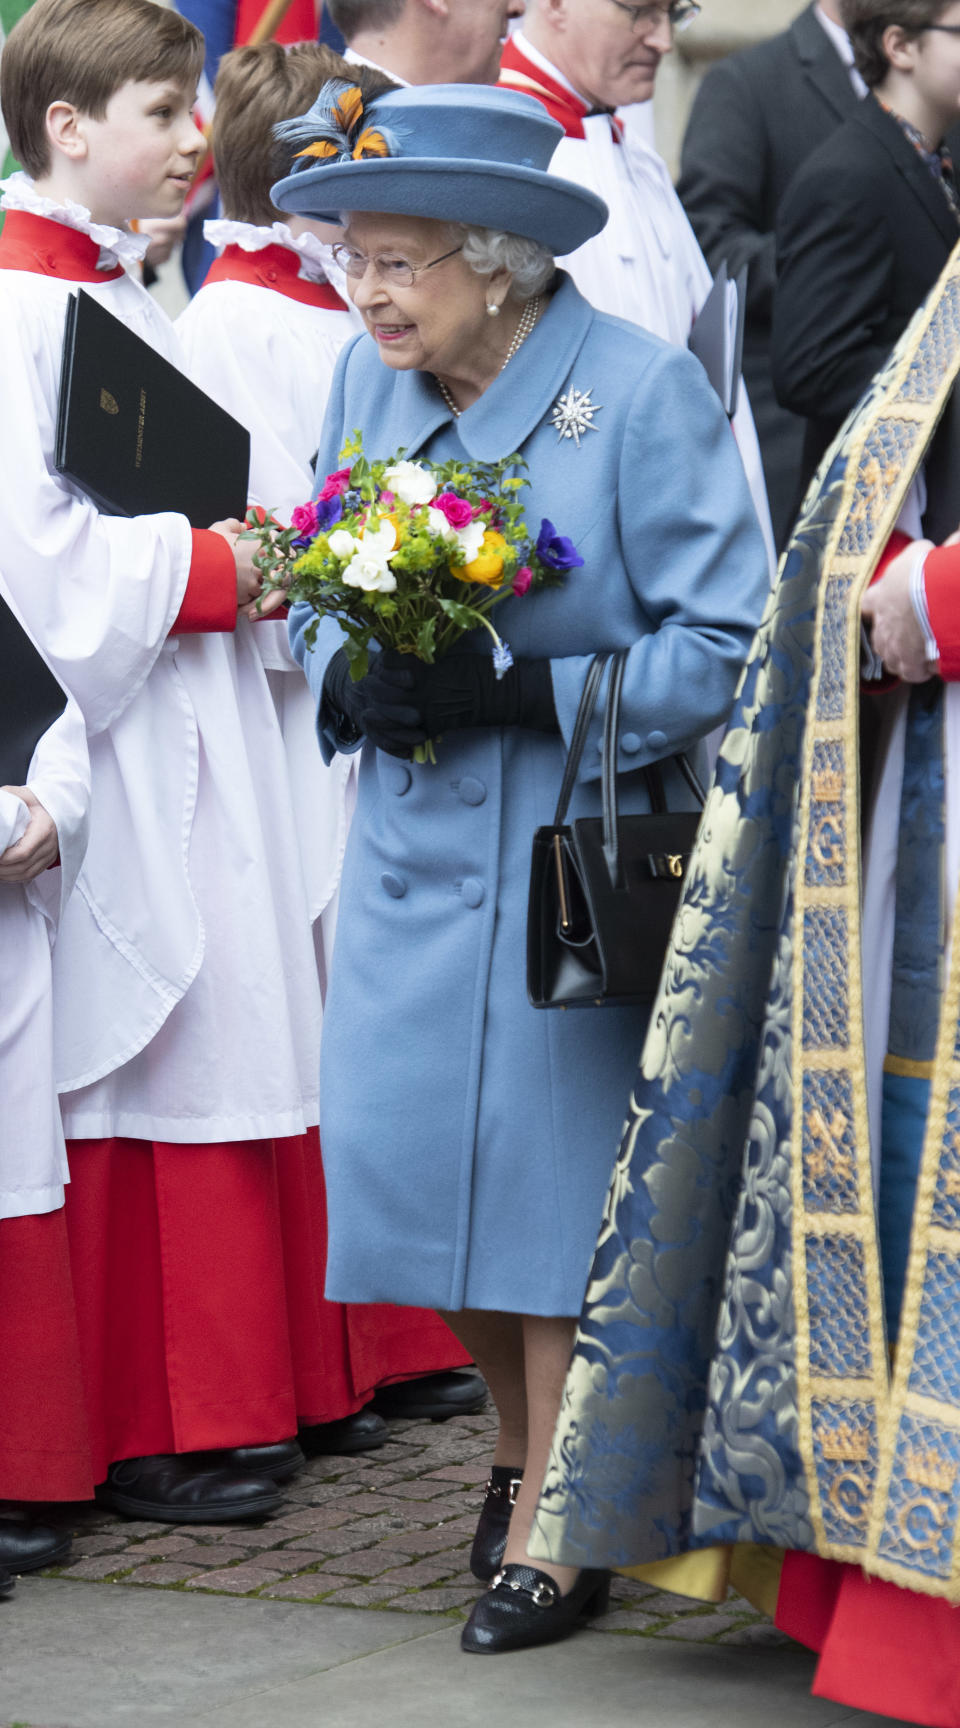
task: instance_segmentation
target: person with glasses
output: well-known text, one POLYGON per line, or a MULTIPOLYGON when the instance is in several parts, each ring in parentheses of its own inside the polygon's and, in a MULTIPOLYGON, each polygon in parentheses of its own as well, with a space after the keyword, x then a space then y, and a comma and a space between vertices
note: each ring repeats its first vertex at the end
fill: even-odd
MULTIPOLYGON (((684 346, 711 285, 711 274, 674 189, 665 162, 617 112, 651 100, 659 67, 680 32, 693 22, 701 8, 691 0, 655 0, 634 6, 619 0, 529 0, 522 26, 505 45, 501 63, 500 85, 538 98, 565 130, 553 159, 552 171, 603 197, 611 210, 606 228, 562 260, 581 292, 597 309, 629 320, 677 346, 684 346)), ((758 441, 744 391, 733 425, 773 567, 773 541, 758 441)))
POLYGON ((773 304, 771 363, 774 388, 782 406, 807 418, 802 470, 796 503, 844 419, 879 371, 908 322, 935 283, 960 235, 960 194, 945 136, 960 116, 960 4, 952 0, 841 0, 840 12, 869 93, 851 116, 806 160, 789 187, 777 220, 777 280, 773 304))
MULTIPOLYGON (((607 1599, 606 1574, 540 1562, 527 1552, 527 1531, 543 1472, 623 1107, 648 1015, 642 1004, 539 1013, 527 999, 524 961, 532 834, 552 814, 590 662, 601 647, 627 650, 617 781, 621 810, 649 807, 643 765, 700 743, 726 713, 768 589, 764 545, 725 414, 694 357, 593 309, 554 261, 600 230, 608 212, 599 197, 547 171, 562 130, 531 97, 487 86, 424 86, 383 94, 343 132, 344 85, 330 84, 303 118, 282 128, 295 170, 270 193, 280 210, 344 226, 338 255, 365 330, 339 358, 318 453, 317 480, 342 467, 341 451, 359 428, 366 458, 434 463, 523 462, 525 516, 533 533, 551 521, 574 545, 569 572, 556 589, 505 599, 495 615, 514 662, 498 681, 485 633, 474 632, 431 664, 386 649, 352 681, 339 622, 293 606, 290 640, 314 694, 321 751, 360 751, 357 810, 348 839, 321 1057, 321 1127, 329 1200, 328 1298, 353 1302, 389 1301, 439 1309, 487 1379, 501 1426, 469 1564, 487 1585, 462 1634, 466 1651, 493 1653, 563 1638, 607 1599), (435 741, 435 763, 413 759, 424 741, 435 741)), ((574 795, 577 814, 600 813, 600 724, 594 721, 574 795)), ((675 761, 662 762, 669 807, 687 808, 691 798, 675 761)))

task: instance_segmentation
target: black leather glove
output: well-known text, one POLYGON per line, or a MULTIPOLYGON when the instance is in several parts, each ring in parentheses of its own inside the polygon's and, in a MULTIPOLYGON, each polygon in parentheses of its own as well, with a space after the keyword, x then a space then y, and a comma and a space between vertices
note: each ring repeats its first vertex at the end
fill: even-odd
POLYGON ((548 659, 518 659, 498 681, 490 654, 449 652, 432 664, 388 649, 379 658, 379 676, 383 686, 392 691, 392 701, 415 713, 422 737, 432 740, 457 729, 509 725, 555 733, 559 731, 548 659))
POLYGON ((426 739, 417 708, 394 683, 385 681, 382 668, 386 656, 378 652, 371 655, 369 669, 365 676, 355 681, 351 678, 346 653, 340 648, 332 657, 324 673, 323 702, 335 718, 341 742, 345 744, 356 743, 363 736, 377 747, 394 756, 409 758, 415 746, 424 743, 426 739))

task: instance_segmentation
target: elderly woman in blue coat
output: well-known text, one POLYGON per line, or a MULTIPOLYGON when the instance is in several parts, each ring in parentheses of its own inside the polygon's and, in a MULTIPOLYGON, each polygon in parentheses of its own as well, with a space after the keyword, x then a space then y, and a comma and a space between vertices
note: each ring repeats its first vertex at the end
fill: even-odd
MULTIPOLYGON (((415 87, 382 95, 363 118, 389 154, 365 158, 358 127, 330 151, 336 84, 287 133, 294 148, 327 141, 272 191, 280 208, 343 225, 340 259, 367 330, 342 352, 320 444, 317 474, 336 469, 342 444, 359 427, 368 458, 494 460, 519 450, 529 466, 528 520, 559 523, 584 560, 559 586, 501 604, 497 621, 516 663, 498 682, 485 639, 468 638, 433 666, 385 651, 352 683, 337 622, 325 619, 308 649, 309 607, 293 608, 290 639, 315 693, 322 753, 361 749, 358 804, 348 844, 324 1032, 321 1129, 329 1194, 328 1296, 341 1301, 428 1305, 440 1310, 486 1374, 501 1430, 471 1562, 489 1585, 463 1632, 464 1649, 489 1652, 560 1638, 604 1598, 605 1576, 530 1560, 527 1542, 645 1019, 644 1009, 617 1006, 566 1014, 536 1012, 525 997, 525 928, 532 833, 552 817, 585 675, 596 650, 627 650, 618 768, 621 809, 646 809, 643 765, 697 748, 727 713, 767 590, 766 556, 734 439, 697 360, 630 325, 594 312, 553 262, 602 228, 607 210, 596 197, 545 172, 561 131, 533 99, 483 86, 415 87), (434 764, 413 761, 414 746, 442 735, 434 764)), ((583 759, 575 815, 599 811, 600 713, 583 759)), ((681 775, 664 766, 668 804, 691 802, 681 775)))

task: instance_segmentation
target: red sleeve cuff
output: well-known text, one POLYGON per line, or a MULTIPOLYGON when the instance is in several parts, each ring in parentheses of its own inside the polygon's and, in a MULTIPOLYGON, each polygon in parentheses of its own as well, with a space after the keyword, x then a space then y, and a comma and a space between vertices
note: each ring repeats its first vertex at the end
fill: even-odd
POLYGON ((170 633, 232 632, 237 626, 237 583, 235 562, 231 546, 222 535, 211 531, 193 529, 192 534, 192 555, 188 580, 181 606, 170 633))
POLYGON ((960 680, 960 545, 936 548, 928 554, 925 566, 925 589, 931 629, 938 646, 940 676, 947 681, 960 680))

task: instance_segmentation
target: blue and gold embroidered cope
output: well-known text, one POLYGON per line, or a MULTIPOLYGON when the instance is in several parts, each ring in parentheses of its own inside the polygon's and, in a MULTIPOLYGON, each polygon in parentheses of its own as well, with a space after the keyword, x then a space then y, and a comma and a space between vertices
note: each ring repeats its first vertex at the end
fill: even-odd
POLYGON ((811 488, 744 673, 691 864, 611 1185, 534 1537, 534 1551, 577 1564, 633 1566, 716 1544, 749 1541, 823 1553, 915 1589, 960 1601, 960 962, 946 983, 895 1368, 889 1369, 866 1100, 860 929, 859 605, 960 370, 960 250, 832 448, 811 488))

